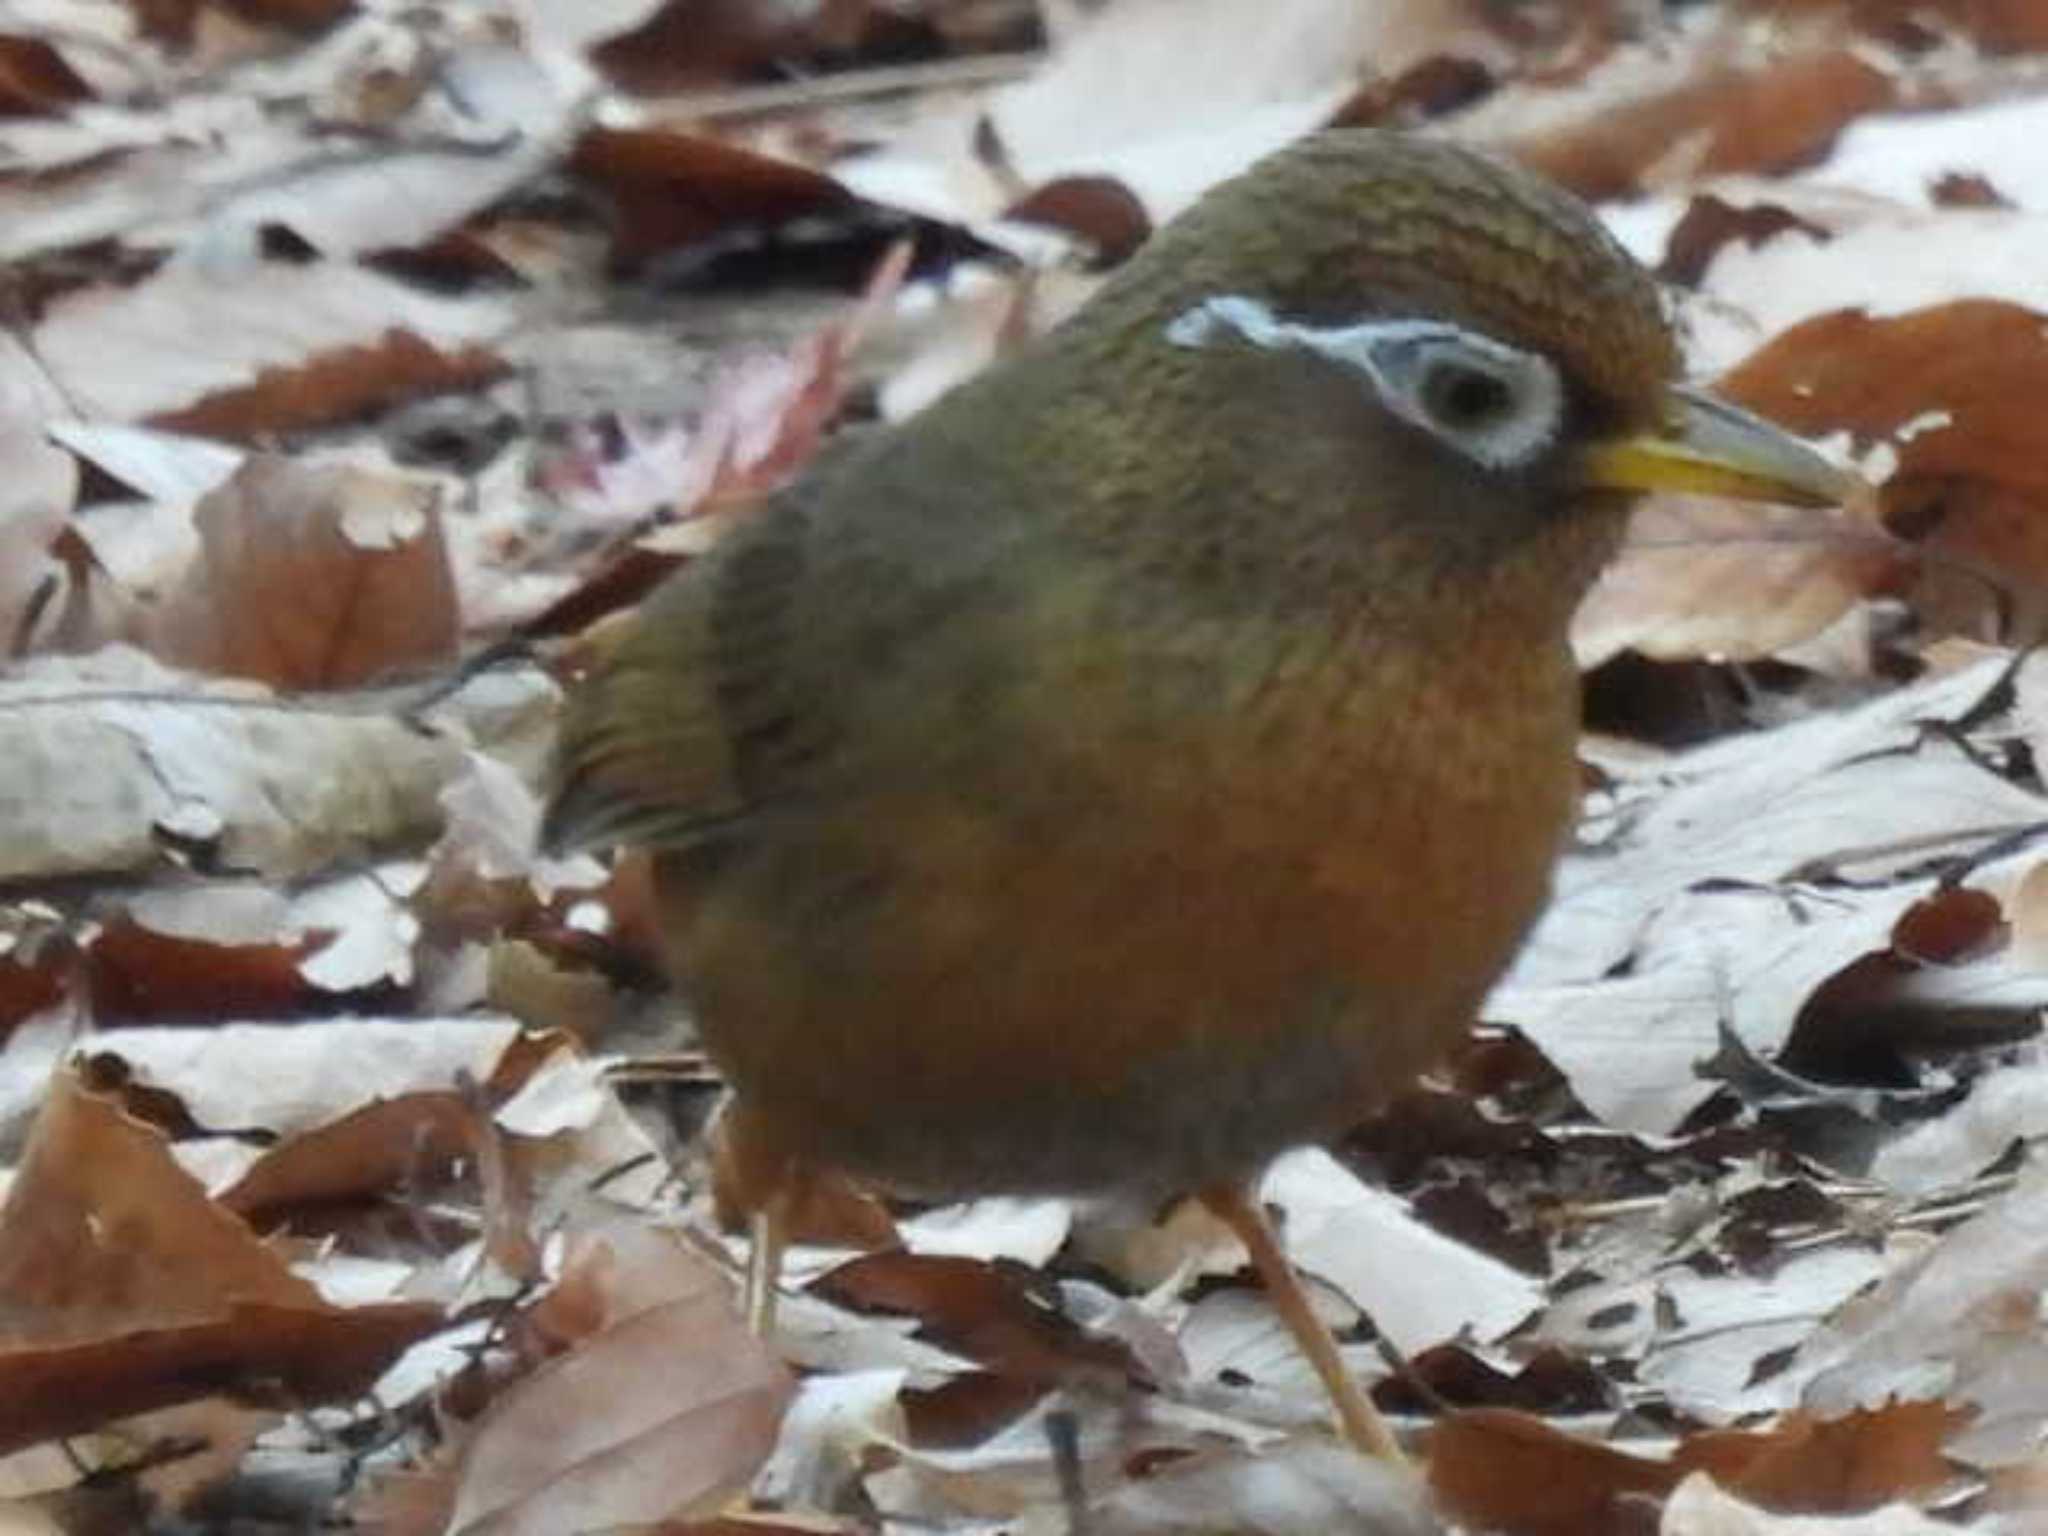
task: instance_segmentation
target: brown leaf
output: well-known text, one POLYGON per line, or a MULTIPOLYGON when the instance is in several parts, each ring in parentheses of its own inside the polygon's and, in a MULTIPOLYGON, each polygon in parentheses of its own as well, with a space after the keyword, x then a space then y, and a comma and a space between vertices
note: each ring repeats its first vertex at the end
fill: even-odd
POLYGON ((2012 208, 2017 206, 2001 193, 1991 181, 1978 173, 1947 172, 1938 177, 1929 187, 1929 199, 1936 207, 1959 208, 2012 208))
POLYGON ((80 1342, 0 1344, 0 1453, 94 1429, 116 1419, 218 1394, 285 1409, 346 1400, 363 1394, 406 1347, 442 1325, 439 1307, 398 1302, 351 1309, 224 1300, 213 1320, 197 1320, 162 1329, 138 1327, 80 1342))
POLYGON ((2048 17, 2035 0, 1742 0, 1743 10, 1792 17, 1817 14, 1846 16, 1860 29, 1878 38, 1923 46, 1934 40, 1928 28, 1954 28, 1987 50, 2025 52, 2048 46, 2048 17))
POLYGON ((156 414, 150 423, 165 430, 243 441, 353 421, 380 408, 423 396, 477 388, 506 374, 506 363, 481 346, 444 351, 412 332, 393 329, 370 341, 337 347, 308 357, 293 367, 265 369, 248 386, 220 390, 187 407, 156 414))
POLYGON ((1602 574, 1573 618, 1573 646, 1581 665, 1589 670, 1628 648, 1662 661, 1704 657, 1745 660, 1774 655, 1818 636, 1864 597, 1904 589, 1916 562, 1911 547, 1893 538, 1876 521, 1875 496, 1857 507, 1825 513, 1680 496, 1652 496, 1635 510, 1621 554, 1602 574))
POLYGON ((158 931, 123 913, 108 920, 86 948, 84 971, 95 1018, 102 1027, 157 1022, 214 1022, 224 1017, 292 1018, 306 1012, 318 997, 300 969, 301 961, 323 941, 310 936, 291 942, 225 943, 158 931))
POLYGON ((59 111, 77 102, 91 99, 94 93, 50 43, 39 38, 23 36, 0 36, 0 117, 36 116, 59 111))
POLYGON ((1033 1290, 1023 1266, 954 1257, 893 1252, 857 1258, 826 1273, 811 1289, 838 1305, 862 1312, 883 1311, 918 1317, 933 1340, 1000 1373, 1052 1383, 1076 1377, 1123 1381, 1138 1373, 1138 1367, 1121 1344, 1089 1337, 1033 1290))
POLYGON ((2004 942, 2006 934, 1999 900, 1988 892, 1968 888, 1946 887, 1915 903, 1902 914, 1893 930, 1892 945, 1902 958, 1922 963, 1953 965, 1981 956, 2004 942))
POLYGON ((788 1375, 735 1314, 727 1278, 710 1260, 677 1243, 648 1242, 644 1234, 623 1255, 586 1247, 572 1271, 596 1262, 603 1274, 586 1276, 578 1311, 601 1325, 493 1402, 462 1449, 460 1481, 447 1531, 465 1536, 501 1536, 635 1525, 709 1510, 747 1484, 769 1453, 794 1387, 788 1375))
POLYGON ((636 268, 658 253, 686 246, 733 225, 779 225, 802 216, 846 209, 854 200, 844 187, 824 174, 705 135, 668 128, 621 129, 597 127, 585 132, 568 160, 569 171, 609 194, 619 222, 614 259, 622 268, 636 268))
POLYGON ((1042 224, 1066 230, 1089 244, 1099 265, 1115 265, 1125 260, 1150 236, 1153 226, 1142 205, 1118 180, 1099 176, 1070 176, 1051 180, 1013 203, 1002 217, 1019 222, 1042 224))
POLYGON ((0 956, 0 1042, 19 1023, 54 1006, 64 997, 73 959, 66 944, 50 944, 22 956, 10 955, 0 956))
POLYGON ((1672 1463, 1685 1471, 1707 1471, 1726 1489, 1766 1509, 1789 1513, 1855 1514, 1897 1500, 1912 1500, 1939 1492, 1956 1474, 1940 1450, 1946 1439, 1968 1419, 1968 1414, 1936 1401, 1896 1403, 1826 1421, 1796 1410, 1763 1433, 1720 1432, 1692 1436, 1676 1450, 1672 1463))
POLYGON ((440 1325, 438 1308, 399 1303, 351 1310, 332 1307, 171 1159, 162 1137, 63 1073, 55 1080, 0 1216, 0 1450, 85 1430, 111 1419, 223 1391, 303 1402, 327 1401, 358 1394, 411 1342, 440 1325))
POLYGON ((617 83, 631 91, 652 94, 746 78, 759 69, 786 68, 790 59, 824 48, 843 50, 856 45, 879 8, 870 0, 820 0, 796 6, 763 6, 748 0, 673 0, 649 8, 655 14, 593 50, 593 60, 617 83))
POLYGON ((352 1199, 416 1187, 441 1174, 470 1149, 476 1130, 473 1111, 458 1093, 420 1092, 367 1104, 333 1122, 288 1139, 268 1150, 220 1196, 223 1205, 253 1219, 272 1219, 291 1208, 352 1199))
POLYGON ((1592 95, 1588 109, 1569 125, 1514 139, 1501 146, 1513 157, 1590 200, 1620 198, 1643 192, 1649 174, 1677 150, 1686 149, 1693 174, 1780 173, 1820 159, 1845 125, 1892 102, 1896 87, 1893 78, 1842 46, 1788 52, 1757 65, 1710 60, 1680 84, 1631 101, 1611 102, 1592 95))
POLYGON ((1966 299, 1887 317, 1839 309, 1787 330, 1722 378, 1721 387, 1732 399, 1810 436, 1845 430, 1861 442, 1891 444, 1899 466, 1880 491, 1885 525, 1920 544, 1938 565, 1964 575, 1980 609, 2001 590, 2022 609, 2021 630, 2048 607, 2048 462, 2040 454, 2037 402, 2048 389, 2048 316, 2010 303, 1966 299))
POLYGON ((316 467, 261 454, 248 460, 227 483, 204 498, 195 512, 203 544, 198 562, 148 626, 153 650, 184 664, 300 690, 347 687, 398 670, 452 659, 461 633, 455 586, 441 527, 438 493, 427 483, 345 467, 316 467))
POLYGON ((1440 1421, 1429 1433, 1427 1471, 1432 1491, 1444 1512, 1469 1527, 1515 1536, 1638 1536, 1654 1528, 1651 1501, 1661 1500, 1679 1480, 1677 1469, 1565 1433, 1532 1416, 1500 1408, 1459 1412, 1440 1421))
POLYGON ((1763 200, 1739 206, 1709 193, 1695 195, 1667 239, 1664 257, 1656 272, 1665 281, 1688 287, 1696 286, 1721 248, 1735 239, 1754 247, 1788 230, 1798 229, 1825 243, 1829 232, 1786 208, 1763 200))
POLYGON ((509 321, 505 309, 492 300, 436 298, 347 261, 295 263, 254 260, 171 263, 131 286, 99 285, 68 294, 54 304, 33 334, 34 354, 80 415, 249 437, 352 420, 373 409, 437 391, 475 386, 502 375, 505 366, 489 346, 509 321))

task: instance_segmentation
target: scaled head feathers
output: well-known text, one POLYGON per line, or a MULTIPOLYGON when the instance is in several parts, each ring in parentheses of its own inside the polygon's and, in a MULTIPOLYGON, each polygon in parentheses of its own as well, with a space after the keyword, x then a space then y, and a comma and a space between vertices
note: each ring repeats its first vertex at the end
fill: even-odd
POLYGON ((1099 302, 1136 307, 1162 325, 1202 301, 1234 295, 1255 299, 1288 321, 1338 328, 1376 319, 1440 321, 1551 360, 1590 407, 1617 424, 1646 421, 1658 410, 1679 367, 1679 351, 1654 281, 1579 202, 1545 183, 1451 143, 1372 130, 1342 130, 1314 136, 1273 154, 1244 176, 1219 186, 1158 236, 1099 302))

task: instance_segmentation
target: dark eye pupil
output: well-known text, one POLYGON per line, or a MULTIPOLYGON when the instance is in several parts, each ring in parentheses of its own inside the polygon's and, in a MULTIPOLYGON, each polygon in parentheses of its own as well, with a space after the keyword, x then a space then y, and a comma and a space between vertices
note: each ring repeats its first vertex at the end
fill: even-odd
POLYGON ((1429 404, 1433 414, 1448 425, 1466 427, 1482 423, 1504 412, 1512 402, 1508 385, 1495 375, 1475 369, 1448 367, 1439 369, 1431 381, 1429 404))

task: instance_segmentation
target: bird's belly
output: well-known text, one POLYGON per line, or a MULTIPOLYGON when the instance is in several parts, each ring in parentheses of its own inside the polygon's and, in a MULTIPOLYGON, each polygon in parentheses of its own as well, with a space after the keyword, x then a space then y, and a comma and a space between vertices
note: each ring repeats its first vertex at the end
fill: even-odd
POLYGON ((1452 805, 1432 772, 1429 805, 1410 805, 1382 773, 1366 810, 1299 805, 1269 816, 1255 802, 1147 803, 1136 835, 1117 835, 1113 820, 1029 837, 1003 819, 908 805, 790 838, 722 872, 672 932, 705 1038, 755 1119, 794 1152, 917 1192, 951 1194, 1127 1188, 1163 1192, 1250 1173, 1284 1148, 1331 1137, 1370 1113, 1453 1043, 1541 903, 1571 788, 1526 778, 1452 805))

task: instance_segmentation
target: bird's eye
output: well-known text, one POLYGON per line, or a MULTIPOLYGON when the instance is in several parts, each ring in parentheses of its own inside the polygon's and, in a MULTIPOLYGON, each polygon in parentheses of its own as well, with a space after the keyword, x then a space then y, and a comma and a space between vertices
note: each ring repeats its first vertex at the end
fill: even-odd
POLYGON ((1557 367, 1546 358, 1441 320, 1377 319, 1333 328, 1284 320, 1259 301, 1238 295, 1208 299, 1175 318, 1167 329, 1168 340, 1185 347, 1214 345, 1220 332, 1271 350, 1303 349, 1364 374, 1381 405, 1486 470, 1505 471, 1524 469, 1556 446, 1565 412, 1565 388, 1557 367))
POLYGON ((1369 335, 1364 355, 1384 404, 1484 468, 1510 471, 1528 465, 1554 446, 1562 424, 1565 402, 1563 383, 1554 365, 1541 356, 1453 326, 1422 322, 1384 322, 1355 328, 1369 335))
POLYGON ((1512 383, 1489 370, 1444 361, 1431 367, 1423 377, 1418 390, 1418 400, 1431 417, 1451 431, 1468 431, 1481 428, 1510 413, 1515 403, 1512 383))

